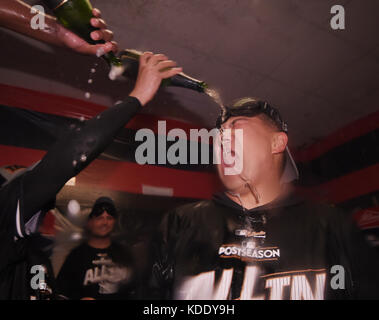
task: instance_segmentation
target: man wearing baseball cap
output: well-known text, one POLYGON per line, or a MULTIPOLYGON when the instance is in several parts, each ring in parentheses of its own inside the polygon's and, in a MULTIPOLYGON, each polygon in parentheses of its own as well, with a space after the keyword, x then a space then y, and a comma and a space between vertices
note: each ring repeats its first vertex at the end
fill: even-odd
POLYGON ((107 197, 100 197, 96 201, 89 215, 86 227, 87 237, 86 241, 72 250, 66 259, 61 269, 57 278, 57 290, 59 294, 71 299, 94 299, 98 300, 111 299, 126 299, 130 298, 130 284, 132 277, 132 267, 131 256, 124 247, 117 243, 112 241, 111 236, 114 229, 118 214, 113 200, 107 197))
POLYGON ((278 111, 267 102, 250 97, 241 99, 224 110, 217 120, 217 126, 221 131, 220 162, 217 166, 217 171, 225 190, 212 199, 182 206, 167 214, 162 223, 156 261, 153 267, 153 286, 157 286, 160 297, 172 299, 239 299, 243 300, 260 299, 355 299, 379 297, 379 264, 375 253, 346 214, 339 209, 310 202, 297 195, 292 184, 300 176, 288 148, 287 126, 278 111), (227 173, 239 161, 241 169, 227 173), (232 155, 234 161, 225 161, 232 155))

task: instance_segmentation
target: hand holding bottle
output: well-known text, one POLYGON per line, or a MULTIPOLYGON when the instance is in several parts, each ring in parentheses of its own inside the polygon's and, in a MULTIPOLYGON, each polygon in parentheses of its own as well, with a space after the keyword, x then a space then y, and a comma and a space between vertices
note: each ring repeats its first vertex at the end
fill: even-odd
POLYGON ((90 36, 92 40, 97 41, 103 40, 106 43, 100 44, 90 44, 86 41, 75 34, 58 23, 57 28, 57 35, 64 45, 69 48, 79 53, 93 55, 95 55, 101 51, 102 55, 111 51, 116 53, 118 49, 116 41, 112 41, 113 37, 113 32, 107 29, 107 25, 103 19, 101 19, 101 11, 95 8, 92 11, 93 16, 96 17, 90 20, 92 27, 100 29, 95 31, 91 32, 90 36))
POLYGON ((135 86, 133 90, 129 95, 138 99, 142 106, 146 105, 154 96, 159 88, 163 79, 169 78, 181 72, 182 72, 182 68, 177 67, 176 62, 168 59, 168 57, 162 54, 154 54, 150 52, 145 52, 140 59, 138 75, 135 86))

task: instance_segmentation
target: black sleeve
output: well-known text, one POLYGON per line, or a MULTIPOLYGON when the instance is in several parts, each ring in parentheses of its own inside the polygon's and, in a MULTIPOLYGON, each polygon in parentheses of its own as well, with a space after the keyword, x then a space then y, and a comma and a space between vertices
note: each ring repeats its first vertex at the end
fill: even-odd
POLYGON ((20 204, 24 223, 54 198, 59 191, 69 179, 76 175, 92 162, 112 141, 117 132, 140 110, 141 106, 138 100, 133 97, 127 97, 124 102, 109 108, 97 116, 86 122, 81 126, 70 129, 66 136, 61 138, 49 149, 47 153, 41 161, 33 170, 29 171, 24 174, 22 183, 23 203, 20 204))
POLYGON ((368 242, 363 235, 362 231, 358 228, 355 222, 350 215, 340 211, 336 216, 340 217, 334 220, 335 225, 331 227, 337 231, 337 251, 336 255, 340 255, 341 264, 345 269, 345 279, 349 293, 350 298, 355 299, 379 299, 379 256, 375 250, 368 242))
POLYGON ((81 292, 82 284, 80 279, 78 279, 78 258, 74 251, 71 251, 65 260, 60 270, 56 280, 56 294, 72 300, 81 299, 81 292))
POLYGON ((175 266, 175 245, 179 228, 179 218, 174 211, 173 211, 166 214, 163 219, 153 242, 153 249, 154 261, 152 269, 151 287, 154 296, 151 298, 158 299, 173 299, 172 295, 175 266))

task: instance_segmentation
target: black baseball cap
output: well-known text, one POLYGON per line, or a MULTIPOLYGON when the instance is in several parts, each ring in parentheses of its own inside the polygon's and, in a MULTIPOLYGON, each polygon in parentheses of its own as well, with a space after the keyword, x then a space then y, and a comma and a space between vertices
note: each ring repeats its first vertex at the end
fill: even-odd
MULTIPOLYGON (((221 129, 221 125, 227 121, 231 117, 241 116, 252 117, 263 114, 270 118, 279 130, 288 134, 288 125, 282 118, 278 110, 265 101, 250 97, 246 97, 238 100, 230 106, 225 106, 224 110, 222 110, 216 121, 216 127, 221 129)), ((282 183, 287 183, 299 179, 299 173, 295 162, 287 145, 285 152, 285 165, 281 180, 282 183)))
POLYGON ((112 199, 108 197, 101 197, 96 200, 96 201, 90 213, 88 218, 91 219, 91 218, 99 216, 105 211, 110 215, 114 217, 115 218, 117 218, 118 214, 114 203, 112 199))

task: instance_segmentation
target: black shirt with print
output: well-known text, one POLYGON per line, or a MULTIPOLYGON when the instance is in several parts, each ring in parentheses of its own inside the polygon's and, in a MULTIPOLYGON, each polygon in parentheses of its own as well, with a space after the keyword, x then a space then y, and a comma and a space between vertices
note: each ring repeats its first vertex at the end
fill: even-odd
POLYGON ((62 295, 70 299, 94 298, 98 300, 111 299, 129 299, 132 291, 132 286, 133 270, 130 255, 125 248, 118 244, 112 243, 110 247, 103 249, 94 248, 84 243, 72 250, 66 259, 57 277, 57 292, 62 295))
POLYGON ((280 198, 272 203, 249 210, 245 209, 221 193, 212 199, 180 207, 167 214, 164 220, 158 242, 157 255, 153 270, 152 286, 157 288, 157 295, 162 298, 177 299, 345 299, 379 298, 379 264, 377 254, 369 245, 346 213, 337 208, 309 202, 293 194, 280 198))

